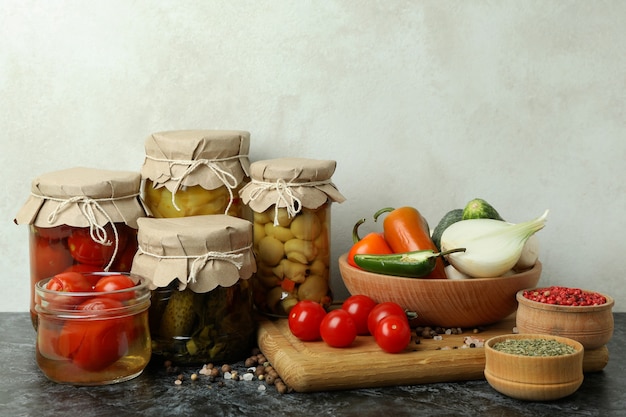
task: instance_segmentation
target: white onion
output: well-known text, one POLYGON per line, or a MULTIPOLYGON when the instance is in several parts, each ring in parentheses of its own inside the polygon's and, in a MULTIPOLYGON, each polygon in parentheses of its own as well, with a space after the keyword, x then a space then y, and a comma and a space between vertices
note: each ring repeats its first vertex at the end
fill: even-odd
POLYGON ((465 252, 458 252, 447 255, 447 260, 459 271, 471 277, 495 277, 500 276, 513 268, 519 260, 526 242, 529 238, 544 227, 549 210, 546 210, 543 215, 533 220, 516 224, 507 223, 499 220, 487 219, 470 219, 457 222, 449 226, 441 236, 441 252, 454 248, 466 248, 465 252))

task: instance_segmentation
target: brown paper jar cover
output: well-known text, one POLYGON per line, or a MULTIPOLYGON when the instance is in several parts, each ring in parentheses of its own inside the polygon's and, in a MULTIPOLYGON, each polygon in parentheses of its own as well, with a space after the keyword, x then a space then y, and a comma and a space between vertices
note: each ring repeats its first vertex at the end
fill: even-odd
POLYGON ((262 212, 273 205, 280 207, 288 207, 293 204, 295 198, 302 207, 314 209, 329 201, 342 203, 346 199, 339 191, 331 180, 336 167, 336 161, 328 160, 319 160, 303 158, 279 158, 277 159, 257 161, 251 164, 251 182, 244 186, 240 192, 243 203, 247 205, 256 212, 262 212))
POLYGON ((204 293, 210 291, 218 286, 229 287, 235 284, 241 279, 248 279, 257 270, 252 248, 252 225, 249 221, 231 216, 218 214, 173 218, 139 218, 138 243, 139 247, 134 259, 131 272, 146 279, 151 289, 164 288, 177 279, 179 291, 188 288, 197 293, 204 293))
POLYGON ((82 167, 76 167, 40 175, 31 182, 31 194, 14 219, 15 224, 30 224, 40 227, 48 228, 63 225, 75 227, 89 227, 91 221, 102 227, 109 223, 122 222, 135 229, 137 228, 137 218, 147 215, 139 197, 141 175, 137 172, 106 170, 82 167))
POLYGON ((153 133, 145 141, 145 148, 146 156, 141 172, 142 177, 153 182, 155 188, 166 187, 171 193, 181 186, 194 186, 199 185, 206 190, 212 190, 225 185, 236 189, 249 175, 250 164, 248 155, 250 143, 250 132, 234 130, 179 130, 153 133))

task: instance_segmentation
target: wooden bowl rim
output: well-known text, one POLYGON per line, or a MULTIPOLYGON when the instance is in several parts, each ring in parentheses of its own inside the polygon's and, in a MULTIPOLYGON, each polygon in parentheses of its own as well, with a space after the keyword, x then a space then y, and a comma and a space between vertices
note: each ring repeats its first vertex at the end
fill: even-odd
MULTIPOLYGON (((445 278, 436 278, 430 279, 416 278, 412 278, 380 274, 371 272, 356 268, 351 265, 347 262, 347 257, 348 253, 345 253, 340 256, 338 261, 340 265, 340 273, 342 267, 350 269, 366 277, 374 278, 383 276, 387 279, 397 280, 399 282, 418 282, 423 283, 426 285, 434 285, 434 283, 446 285, 468 286, 474 283, 482 283, 507 280, 521 277, 537 270, 541 273, 542 264, 538 259, 533 267, 509 276, 505 276, 486 278, 451 279, 445 278)), ((342 278, 345 279, 345 278, 342 273, 342 278)))
POLYGON ((615 301, 611 296, 597 291, 580 288, 582 291, 595 293, 604 296, 608 302, 599 305, 585 306, 571 306, 551 304, 542 303, 537 301, 531 300, 523 296, 524 291, 534 291, 532 290, 547 288, 544 286, 542 287, 537 287, 519 290, 516 294, 516 300, 520 303, 532 308, 543 310, 567 312, 570 313, 578 313, 593 312, 601 310, 612 309, 614 305, 615 301))
POLYGON ((494 355, 502 355, 517 358, 530 358, 527 360, 554 360, 558 358, 570 358, 584 353, 584 346, 579 342, 573 339, 566 337, 546 334, 526 333, 514 333, 495 336, 485 341, 484 345, 486 353, 488 352, 494 355), (572 346, 577 351, 571 354, 567 354, 556 356, 532 356, 515 354, 499 351, 493 348, 494 343, 509 339, 541 339, 554 340, 572 346))

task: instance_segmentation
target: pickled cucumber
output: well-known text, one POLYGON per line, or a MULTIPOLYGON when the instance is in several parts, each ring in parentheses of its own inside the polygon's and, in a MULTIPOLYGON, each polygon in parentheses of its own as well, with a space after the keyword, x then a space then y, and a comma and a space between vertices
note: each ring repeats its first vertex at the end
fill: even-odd
POLYGON ((159 332, 160 336, 166 338, 171 338, 183 336, 188 336, 193 329, 195 317, 194 308, 194 292, 188 289, 183 291, 173 290, 162 317, 159 332))

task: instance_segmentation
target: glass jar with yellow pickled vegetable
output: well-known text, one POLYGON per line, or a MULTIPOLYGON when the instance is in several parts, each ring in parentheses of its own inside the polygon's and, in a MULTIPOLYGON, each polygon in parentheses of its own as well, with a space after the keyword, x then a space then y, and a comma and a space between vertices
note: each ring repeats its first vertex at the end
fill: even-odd
POLYGON ((240 192, 243 202, 252 209, 254 224, 254 248, 258 270, 253 278, 255 306, 262 312, 269 315, 285 316, 299 300, 312 300, 327 306, 333 301, 330 283, 330 255, 331 203, 345 200, 330 179, 336 168, 336 161, 297 158, 282 158, 251 163, 251 180, 240 192))
POLYGON ((215 214, 226 214, 243 218, 248 217, 237 193, 249 179, 249 161, 248 154, 250 142, 250 134, 244 131, 212 130, 181 130, 154 133, 145 140, 145 160, 141 170, 143 182, 143 197, 149 212, 153 217, 168 218, 215 214))
POLYGON ((252 245, 252 222, 229 215, 218 214, 171 218, 142 218, 138 220, 138 250, 133 262, 132 274, 145 278, 152 292, 152 303, 148 313, 152 343, 152 354, 163 359, 169 359, 178 364, 202 364, 218 362, 235 362, 246 358, 254 344, 256 328, 253 313, 252 289, 250 279, 256 269, 252 245))

